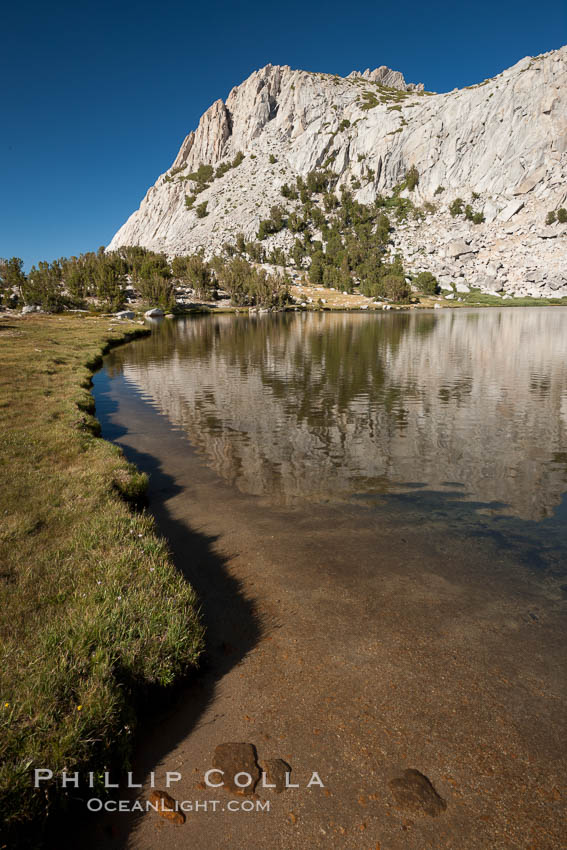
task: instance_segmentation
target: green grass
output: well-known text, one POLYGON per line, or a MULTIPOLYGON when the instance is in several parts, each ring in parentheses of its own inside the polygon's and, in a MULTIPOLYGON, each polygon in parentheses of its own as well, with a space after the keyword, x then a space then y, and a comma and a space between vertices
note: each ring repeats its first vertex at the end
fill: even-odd
POLYGON ((473 289, 468 293, 459 295, 465 303, 492 306, 567 306, 567 298, 553 298, 515 297, 503 299, 502 297, 481 292, 480 290, 473 289))
POLYGON ((124 459, 119 448, 97 437, 99 429, 89 388, 92 370, 100 364, 102 351, 128 337, 145 332, 134 324, 110 330, 107 318, 95 317, 0 317, 0 407, 2 415, 0 438, 0 647, 0 818, 10 847, 17 846, 28 826, 36 827, 63 802, 55 785, 40 793, 32 785, 33 768, 92 770, 99 778, 103 769, 127 765, 135 719, 136 700, 154 686, 167 686, 196 665, 204 641, 194 592, 172 565, 165 541, 157 536, 151 515, 131 507, 142 499, 148 480, 124 459))

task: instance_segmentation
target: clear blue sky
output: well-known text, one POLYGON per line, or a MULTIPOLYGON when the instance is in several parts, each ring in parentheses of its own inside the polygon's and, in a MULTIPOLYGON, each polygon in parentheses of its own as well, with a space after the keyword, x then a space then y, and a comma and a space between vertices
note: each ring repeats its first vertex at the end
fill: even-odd
POLYGON ((403 72, 408 81, 423 82, 428 90, 443 91, 484 80, 525 57, 556 48, 567 42, 567 5, 564 0, 492 0, 463 5, 453 1, 379 3, 375 0, 313 0, 218 2, 87 0, 21 1, 3 5, 0 62, 1 127, 0 138, 0 256, 22 256, 28 269, 33 262, 83 252, 107 244, 159 174, 169 167, 185 134, 195 127, 202 112, 257 68, 269 63, 342 74, 384 64, 403 72))

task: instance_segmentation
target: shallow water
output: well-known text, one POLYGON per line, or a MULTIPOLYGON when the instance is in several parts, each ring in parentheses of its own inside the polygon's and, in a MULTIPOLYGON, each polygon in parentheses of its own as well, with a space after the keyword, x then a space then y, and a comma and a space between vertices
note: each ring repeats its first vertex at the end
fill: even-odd
POLYGON ((380 315, 304 314, 249 317, 221 315, 162 322, 154 335, 111 353, 105 373, 121 383, 121 392, 135 392, 181 430, 220 479, 242 493, 259 497, 262 504, 289 506, 346 502, 393 514, 410 510, 441 522, 467 524, 469 531, 502 536, 509 545, 520 546, 522 560, 558 566, 567 550, 567 309, 466 310, 380 315))

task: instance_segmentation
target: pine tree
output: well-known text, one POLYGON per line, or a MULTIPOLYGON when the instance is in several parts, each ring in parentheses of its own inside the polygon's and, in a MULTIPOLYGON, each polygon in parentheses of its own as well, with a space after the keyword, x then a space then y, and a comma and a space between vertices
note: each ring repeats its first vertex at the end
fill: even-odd
POLYGON ((23 270, 23 262, 21 258, 13 257, 8 260, 0 259, 0 303, 4 300, 8 301, 14 293, 18 299, 22 299, 22 291, 26 281, 26 276, 23 270))

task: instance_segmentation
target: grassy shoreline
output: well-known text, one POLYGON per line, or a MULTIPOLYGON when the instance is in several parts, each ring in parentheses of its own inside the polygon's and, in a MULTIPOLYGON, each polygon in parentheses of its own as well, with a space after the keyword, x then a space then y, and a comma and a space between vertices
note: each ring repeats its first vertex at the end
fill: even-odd
POLYGON ((100 783, 105 769, 127 766, 135 720, 135 703, 151 688, 168 686, 196 665, 204 643, 195 593, 171 563, 165 541, 157 536, 151 515, 133 507, 143 499, 148 479, 124 458, 119 448, 97 437, 101 429, 94 415, 91 378, 107 349, 149 331, 131 323, 110 326, 109 318, 88 316, 31 316, 0 318, 0 407, 2 414, 0 465, 0 653, 0 824, 0 837, 14 847, 31 826, 37 831, 52 810, 59 810, 64 799, 56 784, 40 792, 33 790, 33 769, 94 771, 95 783, 100 783))
MULTIPOLYGON (((277 308, 276 312, 358 312, 381 313, 385 310, 406 311, 414 311, 433 310, 436 306, 448 309, 479 308, 494 307, 498 308, 515 307, 546 307, 567 306, 567 298, 543 298, 525 297, 503 298, 485 293, 466 296, 461 300, 447 299, 443 297, 420 296, 419 303, 404 303, 386 302, 377 304, 359 303, 337 305, 326 303, 322 306, 317 303, 317 299, 305 306, 298 303, 290 304, 277 308)), ((217 308, 206 305, 187 308, 176 308, 175 318, 200 314, 220 315, 225 314, 247 314, 256 312, 256 307, 250 311, 248 307, 225 307, 217 308)), ((313 297, 313 293, 304 293, 305 296, 313 297)))

